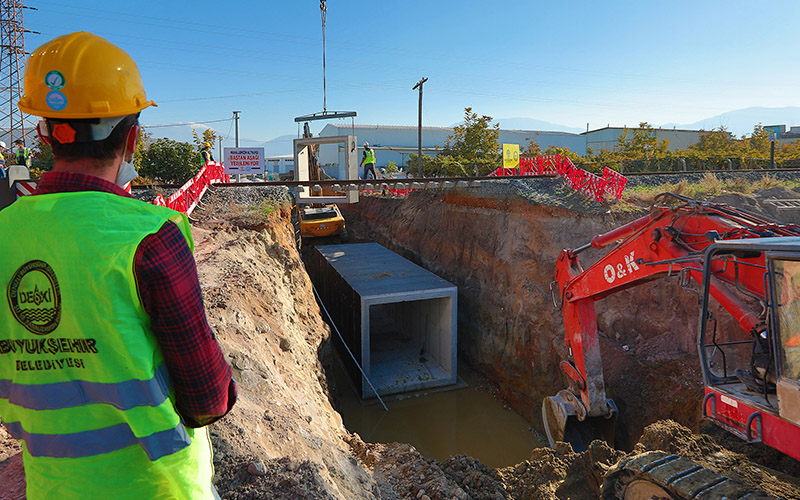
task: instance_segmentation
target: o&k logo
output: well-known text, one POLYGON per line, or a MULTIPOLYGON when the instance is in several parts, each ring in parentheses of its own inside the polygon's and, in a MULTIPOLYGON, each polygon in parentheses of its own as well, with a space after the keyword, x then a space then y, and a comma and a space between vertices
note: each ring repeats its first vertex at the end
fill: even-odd
POLYGON ((634 256, 634 251, 631 251, 630 255, 624 255, 624 263, 618 263, 615 268, 613 265, 609 264, 604 267, 604 277, 609 284, 613 283, 616 279, 620 279, 639 270, 639 267, 636 262, 634 256))
POLYGON ((45 335, 51 332, 58 326, 61 315, 61 301, 59 285, 53 270, 47 263, 39 260, 32 260, 20 267, 14 274, 8 286, 7 296, 11 310, 16 320, 32 333, 39 335, 45 335))

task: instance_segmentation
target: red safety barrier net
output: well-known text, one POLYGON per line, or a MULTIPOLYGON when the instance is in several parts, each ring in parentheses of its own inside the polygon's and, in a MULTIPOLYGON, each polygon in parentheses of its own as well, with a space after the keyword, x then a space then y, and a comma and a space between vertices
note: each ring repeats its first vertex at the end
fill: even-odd
MULTIPOLYGON (((225 174, 223 164, 216 162, 207 162, 197 174, 174 193, 166 199, 160 193, 151 204, 167 207, 184 213, 188 216, 197 205, 211 184, 229 182, 229 175, 225 174)), ((16 198, 32 194, 36 187, 38 181, 16 181, 16 198)), ((126 191, 131 192, 131 185, 129 182, 125 187, 126 191)))
POLYGON ((572 162, 567 156, 557 155, 538 156, 534 158, 526 157, 520 158, 520 168, 505 168, 499 167, 488 175, 494 177, 525 175, 536 176, 557 174, 564 178, 573 188, 591 197, 601 203, 605 192, 621 199, 627 180, 625 176, 605 166, 602 177, 577 167, 572 162))
POLYGON ((195 208, 210 185, 216 183, 225 183, 229 182, 229 175, 224 174, 224 167, 221 163, 215 162, 207 162, 200 170, 197 174, 174 193, 166 199, 161 195, 157 196, 153 204, 170 208, 185 213, 188 217, 195 208))

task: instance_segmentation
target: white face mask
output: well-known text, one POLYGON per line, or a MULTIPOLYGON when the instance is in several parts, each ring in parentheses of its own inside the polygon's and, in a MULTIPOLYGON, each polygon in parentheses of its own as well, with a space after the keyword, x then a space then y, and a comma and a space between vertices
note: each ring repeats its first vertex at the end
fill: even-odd
POLYGON ((127 183, 138 177, 138 173, 132 163, 124 161, 120 165, 115 182, 117 185, 124 188, 127 183))
MULTIPOLYGON (((132 163, 133 162, 125 161, 124 159, 127 153, 127 141, 126 143, 125 149, 123 152, 123 160, 120 165, 116 178, 115 183, 119 186, 124 188, 126 184, 130 182, 137 177, 138 177, 138 173, 132 163)), ((132 155, 131 158, 132 161, 132 155)))

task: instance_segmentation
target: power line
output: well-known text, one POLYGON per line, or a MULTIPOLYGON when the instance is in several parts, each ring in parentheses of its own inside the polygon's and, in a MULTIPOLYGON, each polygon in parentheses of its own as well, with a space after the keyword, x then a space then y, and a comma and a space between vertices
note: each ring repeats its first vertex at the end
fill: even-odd
MULTIPOLYGON (((122 20, 127 23, 163 28, 168 27, 173 31, 177 28, 187 31, 200 32, 208 36, 209 29, 217 30, 220 26, 178 19, 168 19, 151 16, 140 16, 132 20, 128 13, 94 8, 76 7, 72 5, 40 0, 36 2, 71 9, 78 12, 67 11, 62 13, 86 19, 87 10, 118 17, 92 16, 99 19, 122 20), (148 22, 140 19, 148 19, 155 22, 148 22)), ((402 56, 411 56, 418 60, 421 56, 429 59, 433 55, 442 59, 431 59, 433 67, 441 61, 462 62, 473 67, 477 64, 484 63, 507 66, 520 64, 518 60, 508 61, 482 59, 471 57, 460 57, 454 53, 439 54, 428 51, 401 50, 396 46, 383 46, 372 43, 367 45, 344 42, 337 42, 333 40, 328 44, 347 49, 357 49, 361 51, 379 53, 384 60, 389 52, 402 56)), ((622 80, 636 80, 666 82, 665 77, 607 71, 588 70, 568 67, 540 66, 529 64, 525 68, 544 74, 562 74, 568 72, 573 74, 616 78, 622 80)), ((316 46, 315 42, 310 42, 307 37, 242 28, 236 30, 226 31, 226 36, 231 36, 249 39, 255 38, 283 40, 287 43, 309 46, 316 46)), ((702 80, 683 78, 669 78, 670 83, 698 83, 719 86, 719 80, 702 80)), ((764 83, 756 82, 733 82, 727 81, 726 85, 761 87, 764 83)), ((419 66, 400 69, 395 65, 383 67, 399 71, 418 70, 419 66)), ((161 41, 167 44, 157 47, 162 50, 178 42, 170 41, 161 41)), ((228 53, 241 52, 242 47, 230 48, 228 53)), ((109 33, 114 36, 130 36, 116 33, 109 33)), ((349 58, 341 61, 346 64, 353 59, 349 58)), ((373 68, 382 66, 373 62, 373 68)), ((219 48, 219 44, 206 47, 219 48)), ((444 75, 437 75, 438 80, 444 75)), ((483 77, 486 75, 471 75, 483 77)), ((493 81, 499 81, 493 77, 493 81)), ((458 74, 463 77, 463 73, 458 74)))
POLYGON ((194 125, 224 122, 231 121, 233 118, 228 118, 224 119, 204 121, 180 122, 168 124, 148 125, 142 125, 146 128, 157 128, 170 127, 190 125, 194 125))

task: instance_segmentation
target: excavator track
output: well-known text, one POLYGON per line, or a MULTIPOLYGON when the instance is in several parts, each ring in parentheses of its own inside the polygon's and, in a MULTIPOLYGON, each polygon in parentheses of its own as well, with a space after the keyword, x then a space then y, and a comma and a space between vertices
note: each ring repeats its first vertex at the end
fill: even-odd
POLYGON ((760 490, 744 485, 717 473, 687 459, 663 452, 655 451, 638 455, 622 461, 607 472, 603 485, 602 500, 773 500, 777 499, 760 490))

